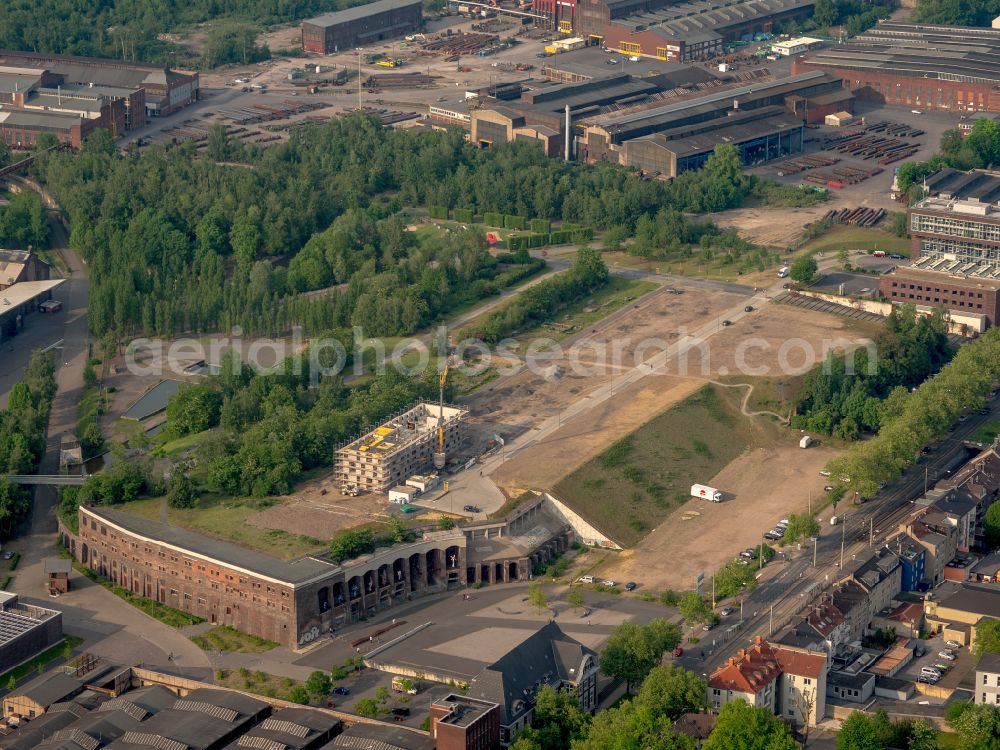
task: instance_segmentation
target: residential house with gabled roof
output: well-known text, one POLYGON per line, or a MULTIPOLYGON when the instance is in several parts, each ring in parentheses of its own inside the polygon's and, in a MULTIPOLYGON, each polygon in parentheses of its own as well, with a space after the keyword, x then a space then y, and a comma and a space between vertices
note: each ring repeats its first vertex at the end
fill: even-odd
POLYGON ((867 615, 865 629, 879 612, 889 607, 891 602, 901 592, 901 567, 899 558, 886 547, 878 550, 853 573, 853 579, 867 593, 867 615))
POLYGON ((824 593, 818 600, 802 611, 785 633, 776 640, 777 644, 804 648, 815 651, 823 650, 828 654, 835 653, 839 645, 850 641, 848 624, 844 615, 833 602, 832 596, 824 593))
POLYGON ((954 528, 950 529, 946 526, 932 525, 924 521, 923 515, 903 525, 902 531, 911 537, 925 549, 924 583, 931 588, 939 584, 944 578, 944 570, 946 566, 953 558, 957 550, 957 536, 954 532, 954 528))
POLYGON ((833 603, 842 614, 847 626, 847 641, 859 641, 862 637, 869 622, 868 613, 868 594, 862 586, 852 578, 848 578, 834 585, 831 594, 833 603))
POLYGON ((825 715, 826 678, 829 667, 826 653, 782 645, 772 645, 758 635, 753 645, 740 651, 712 673, 708 680, 707 697, 709 705, 715 710, 734 700, 743 700, 756 707, 764 708, 793 723, 814 725, 825 715))

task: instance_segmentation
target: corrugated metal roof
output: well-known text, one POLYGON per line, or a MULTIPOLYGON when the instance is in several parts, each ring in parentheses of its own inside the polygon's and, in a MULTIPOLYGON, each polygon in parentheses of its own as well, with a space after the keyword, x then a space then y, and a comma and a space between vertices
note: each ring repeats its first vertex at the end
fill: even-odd
POLYGON ((363 19, 375 14, 416 6, 422 6, 422 0, 379 0, 379 1, 325 14, 309 19, 303 20, 303 24, 326 28, 344 23, 363 19))

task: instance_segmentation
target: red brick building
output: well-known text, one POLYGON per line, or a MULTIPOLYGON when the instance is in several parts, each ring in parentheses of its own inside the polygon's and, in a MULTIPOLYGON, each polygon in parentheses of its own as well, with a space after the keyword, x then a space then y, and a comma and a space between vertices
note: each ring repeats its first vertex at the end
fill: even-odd
POLYGON ((835 75, 861 100, 910 108, 970 112, 975 111, 1000 112, 1000 29, 958 28, 941 26, 883 23, 850 41, 795 59, 792 73, 819 70, 835 75))
POLYGON ((900 267, 880 279, 880 290, 883 297, 894 303, 910 303, 931 308, 943 306, 954 313, 970 316, 973 322, 976 316, 984 317, 986 325, 996 325, 1000 298, 1000 206, 970 198, 938 197, 926 198, 907 211, 912 246, 911 265, 900 267))
POLYGON ((455 694, 450 694, 444 698, 433 702, 430 709, 431 725, 431 735, 435 738, 437 750, 498 750, 501 746, 501 733, 500 729, 502 710, 499 704, 455 694))

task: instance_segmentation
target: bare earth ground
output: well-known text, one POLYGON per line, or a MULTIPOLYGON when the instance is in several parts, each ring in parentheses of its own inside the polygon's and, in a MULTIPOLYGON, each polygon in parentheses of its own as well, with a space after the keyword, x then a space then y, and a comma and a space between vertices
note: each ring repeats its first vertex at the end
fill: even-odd
POLYGON ((693 376, 732 376, 785 377, 804 374, 815 364, 821 362, 830 348, 862 345, 877 331, 877 325, 832 315, 771 303, 760 308, 728 328, 724 327, 710 338, 704 347, 689 354, 686 372, 682 370, 679 374, 693 376))
MULTIPOLYGON (((676 341, 685 328, 700 325, 706 319, 739 302, 741 297, 735 294, 688 289, 682 296, 656 292, 611 322, 598 325, 579 349, 578 362, 590 372, 584 375, 573 371, 569 355, 546 362, 545 366, 558 365, 567 369, 561 377, 548 379, 526 369, 498 385, 485 388, 472 396, 469 402, 473 412, 470 422, 484 431, 512 435, 519 434, 544 418, 551 417, 597 388, 608 384, 613 373, 619 373, 662 351, 665 346, 676 341), (621 352, 619 365, 612 359, 606 367, 596 364, 594 346, 618 347, 621 352), (662 342, 642 354, 642 344, 652 340, 662 342)), ((557 433, 555 437, 504 465, 492 478, 501 486, 546 486, 557 481, 617 437, 629 432, 694 390, 697 384, 682 378, 653 378, 594 412, 594 417, 557 433), (565 447, 559 440, 571 440, 565 447)))
POLYGON ((601 568, 600 575, 618 580, 635 580, 648 590, 694 589, 696 576, 703 571, 708 577, 745 548, 754 546, 762 540, 761 535, 789 513, 806 511, 810 493, 817 499, 823 494, 824 478, 817 472, 840 451, 822 446, 803 450, 792 444, 750 450, 705 483, 727 492, 725 502, 718 504, 693 500, 672 514, 634 548, 610 557, 607 566, 601 568))
POLYGON ((603 450, 611 443, 623 437, 654 416, 693 393, 703 382, 699 379, 670 376, 652 376, 626 388, 623 392, 588 413, 587 418, 575 420, 532 448, 503 464, 492 477, 498 485, 509 488, 548 488, 603 450))

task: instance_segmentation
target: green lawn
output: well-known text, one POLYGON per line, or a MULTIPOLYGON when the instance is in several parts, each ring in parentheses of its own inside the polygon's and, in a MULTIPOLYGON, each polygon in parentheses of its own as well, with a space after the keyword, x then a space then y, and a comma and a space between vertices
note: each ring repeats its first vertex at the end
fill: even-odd
POLYGON ((841 225, 836 225, 822 235, 808 242, 800 249, 798 254, 809 253, 835 253, 844 248, 852 253, 856 250, 882 250, 889 253, 900 254, 908 257, 910 252, 910 239, 901 238, 877 228, 865 228, 841 225))
MULTIPOLYGON (((168 521, 172 524, 285 559, 291 559, 314 551, 324 545, 321 540, 276 530, 258 528, 247 523, 248 518, 263 508, 278 501, 226 497, 210 494, 202 497, 196 507, 187 509, 168 508, 168 521)), ((150 520, 160 520, 161 498, 152 498, 122 504, 116 507, 120 510, 150 520)))
POLYGON ((244 633, 227 626, 218 626, 201 635, 190 637, 192 642, 204 651, 215 651, 249 653, 262 653, 277 647, 277 643, 244 633))
POLYGON ((62 640, 47 649, 33 659, 10 670, 0 675, 0 688, 6 689, 12 677, 16 682, 29 675, 34 676, 38 671, 40 666, 43 670, 45 666, 59 658, 63 658, 84 641, 84 639, 73 635, 66 634, 62 640))
POLYGON ((101 389, 95 386, 86 389, 83 394, 79 403, 78 412, 77 434, 81 435, 88 424, 92 422, 96 422, 99 416, 104 410, 104 397, 101 389))
POLYGON ((677 507, 688 500, 690 486, 697 481, 707 481, 749 446, 773 441, 778 428, 765 421, 742 417, 738 405, 743 392, 706 385, 695 394, 656 417, 559 482, 554 488, 555 494, 587 520, 623 546, 632 546, 677 507))
POLYGON ((939 750, 960 750, 962 747, 961 738, 958 734, 947 732, 937 732, 937 739, 939 750))
POLYGON ((985 424, 969 438, 973 442, 978 442, 986 444, 993 442, 1000 433, 1000 420, 991 420, 985 424))
POLYGON ((158 443, 152 452, 155 457, 169 457, 183 452, 192 449, 208 436, 212 430, 205 431, 172 439, 167 439, 163 437, 166 433, 161 433, 154 438, 154 443, 158 443))

